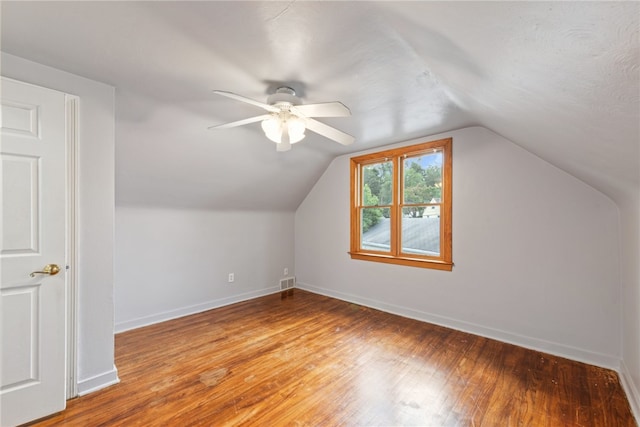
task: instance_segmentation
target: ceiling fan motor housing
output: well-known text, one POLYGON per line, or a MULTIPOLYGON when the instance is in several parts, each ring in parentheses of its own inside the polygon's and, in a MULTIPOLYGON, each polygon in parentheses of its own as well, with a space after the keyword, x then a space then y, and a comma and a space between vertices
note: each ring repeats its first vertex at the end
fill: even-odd
POLYGON ((267 99, 267 103, 270 105, 286 104, 295 105, 301 105, 301 99, 296 96, 295 92, 292 88, 288 87, 279 87, 274 94, 270 95, 267 99))

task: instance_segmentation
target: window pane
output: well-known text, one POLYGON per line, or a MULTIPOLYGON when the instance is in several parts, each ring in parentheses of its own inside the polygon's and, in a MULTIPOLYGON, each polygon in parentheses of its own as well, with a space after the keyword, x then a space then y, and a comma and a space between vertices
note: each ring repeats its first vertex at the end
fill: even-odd
POLYGON ((362 167, 363 171, 362 206, 390 205, 392 198, 392 189, 393 163, 390 161, 366 165, 362 167))
POLYGON ((389 252, 390 248, 391 229, 389 216, 390 212, 390 208, 362 208, 361 213, 361 249, 366 250, 371 250, 389 252))
POLYGON ((439 211, 439 206, 420 206, 418 207, 403 208, 402 223, 402 234, 401 238, 402 244, 402 252, 406 253, 433 256, 439 256, 440 252, 440 219, 439 215, 435 215, 435 210, 439 211))
POLYGON ((405 158, 403 162, 404 186, 403 203, 408 204, 441 203, 442 175, 442 164, 443 156, 442 151, 436 151, 431 153, 405 158))

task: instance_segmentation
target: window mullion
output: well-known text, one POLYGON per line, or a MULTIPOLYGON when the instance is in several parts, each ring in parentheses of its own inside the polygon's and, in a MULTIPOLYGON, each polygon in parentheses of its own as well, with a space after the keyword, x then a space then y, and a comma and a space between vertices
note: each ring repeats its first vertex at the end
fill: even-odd
POLYGON ((396 155, 393 159, 393 196, 392 201, 394 216, 391 232, 391 251, 394 256, 398 256, 400 253, 400 243, 401 215, 400 205, 402 189, 401 190, 402 181, 400 178, 402 173, 399 159, 396 155))
POLYGON ((350 170, 352 183, 351 190, 351 251, 358 251, 361 246, 361 241, 359 229, 361 220, 362 192, 361 188, 362 176, 362 165, 351 160, 350 170))

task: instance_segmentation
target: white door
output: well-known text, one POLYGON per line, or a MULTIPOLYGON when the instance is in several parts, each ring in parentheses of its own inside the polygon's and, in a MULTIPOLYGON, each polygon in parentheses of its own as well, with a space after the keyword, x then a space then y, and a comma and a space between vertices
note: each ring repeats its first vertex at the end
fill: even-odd
MULTIPOLYGON (((65 94, 56 91, 2 78, 0 90, 1 114, 0 142, 2 187, 2 228, 0 304, 0 318, 1 356, 0 423, 3 427, 16 425, 63 410, 66 402, 65 379, 65 338, 66 248, 66 171, 65 94), (36 273, 45 271, 47 265, 58 265, 60 270, 58 274, 36 273)), ((55 273, 55 268, 49 267, 49 273, 55 273)))

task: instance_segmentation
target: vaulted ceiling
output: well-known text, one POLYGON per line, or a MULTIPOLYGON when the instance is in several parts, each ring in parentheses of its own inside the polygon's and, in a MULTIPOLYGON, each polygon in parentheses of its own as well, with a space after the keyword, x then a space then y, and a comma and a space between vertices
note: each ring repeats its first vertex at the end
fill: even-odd
POLYGON ((634 2, 194 2, 1 2, 1 49, 5 52, 116 86, 116 203, 218 209, 295 210, 334 156, 473 125, 485 126, 619 201, 640 191, 640 46, 638 38, 640 3, 634 2), (227 90, 262 101, 281 83, 293 87, 306 103, 340 100, 351 109, 352 117, 320 119, 356 137, 356 142, 347 148, 311 133, 289 152, 276 153, 275 144, 266 139, 258 123, 232 129, 209 131, 206 127, 263 113, 258 108, 213 94, 212 89, 227 90))

